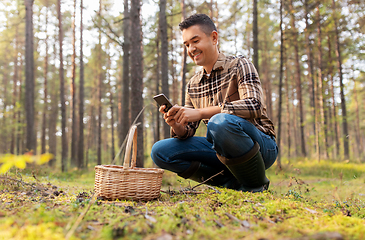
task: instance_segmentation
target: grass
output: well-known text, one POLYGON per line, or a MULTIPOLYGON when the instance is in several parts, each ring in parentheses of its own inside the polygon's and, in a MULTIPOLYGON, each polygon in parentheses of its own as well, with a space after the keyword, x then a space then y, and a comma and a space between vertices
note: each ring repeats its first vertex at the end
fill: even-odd
MULTIPOLYGON (((124 201, 104 201, 98 200, 92 204, 70 239, 226 239, 268 239, 272 240, 293 239, 365 239, 365 165, 357 163, 318 161, 302 161, 290 164, 286 163, 283 171, 277 171, 274 167, 268 170, 267 174, 271 182, 270 190, 263 193, 248 193, 218 188, 219 193, 203 185, 197 188, 198 194, 188 194, 182 190, 196 186, 195 182, 182 179, 169 172, 164 173, 162 190, 175 190, 175 194, 162 193, 158 200, 146 202, 124 201)), ((43 167, 34 170, 36 179, 32 176, 30 169, 21 173, 23 182, 34 183, 33 186, 23 184, 18 181, 0 180, 0 239, 63 239, 76 220, 89 204, 93 189, 94 179, 93 169, 86 171, 71 171, 67 173, 57 173, 43 167)), ((19 179, 15 173, 9 173, 8 177, 19 179)))

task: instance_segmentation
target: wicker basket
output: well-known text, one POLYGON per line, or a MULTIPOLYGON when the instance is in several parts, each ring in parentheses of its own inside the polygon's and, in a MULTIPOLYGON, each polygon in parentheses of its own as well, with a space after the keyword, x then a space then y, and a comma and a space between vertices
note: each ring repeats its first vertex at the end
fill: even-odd
POLYGON ((161 185, 162 181, 162 177, 164 170, 155 168, 136 168, 137 139, 136 128, 135 124, 131 129, 128 138, 123 166, 111 165, 101 165, 95 166, 95 192, 97 196, 100 196, 110 200, 122 199, 141 200, 150 200, 158 198, 160 194, 161 185), (132 145, 133 145, 133 152, 130 166, 129 164, 132 145))

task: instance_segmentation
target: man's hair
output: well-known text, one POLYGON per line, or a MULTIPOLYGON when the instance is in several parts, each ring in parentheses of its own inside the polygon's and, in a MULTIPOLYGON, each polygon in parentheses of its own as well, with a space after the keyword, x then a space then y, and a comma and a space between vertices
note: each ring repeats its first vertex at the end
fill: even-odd
POLYGON ((193 15, 192 15, 187 18, 179 24, 179 27, 181 31, 195 25, 199 25, 201 29, 206 35, 210 35, 213 31, 217 31, 215 24, 213 22, 210 17, 205 14, 195 14, 193 15))

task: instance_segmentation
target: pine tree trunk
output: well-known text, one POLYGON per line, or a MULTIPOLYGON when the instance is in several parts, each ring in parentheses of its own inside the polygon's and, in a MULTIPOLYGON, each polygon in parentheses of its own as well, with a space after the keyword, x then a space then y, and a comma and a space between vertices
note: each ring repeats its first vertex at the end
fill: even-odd
POLYGON ((59 47, 60 67, 59 71, 60 83, 60 93, 61 111, 61 115, 62 121, 61 119, 62 143, 61 164, 61 168, 63 172, 66 171, 67 164, 68 146, 67 142, 66 123, 66 114, 65 93, 65 86, 64 88, 65 83, 64 76, 63 55, 63 36, 61 6, 61 0, 57 0, 57 8, 59 24, 59 47))
POLYGON ((25 72, 26 79, 25 84, 25 100, 26 124, 26 142, 25 151, 35 151, 35 147, 34 118, 35 118, 34 113, 34 91, 35 87, 34 70, 34 53, 33 37, 34 39, 33 30, 33 6, 34 0, 25 0, 26 16, 25 21, 26 19, 26 28, 25 35, 26 33, 25 39, 26 43, 25 50, 25 65, 26 63, 25 72))
POLYGON ((295 54, 295 64, 296 70, 295 75, 296 89, 297 99, 299 103, 299 104, 300 130, 301 154, 304 158, 306 155, 305 141, 304 130, 304 115, 303 104, 302 93, 301 78, 300 59, 299 54, 298 33, 295 26, 295 20, 293 7, 292 0, 290 0, 289 9, 290 7, 291 17, 291 23, 293 34, 293 43, 295 54))
POLYGON ((332 5, 334 18, 335 28, 335 39, 336 51, 337 63, 338 71, 340 79, 340 93, 341 101, 342 119, 343 137, 344 151, 344 155, 345 159, 349 159, 349 146, 348 131, 347 116, 346 103, 344 93, 343 75, 342 70, 342 58, 341 53, 339 36, 339 32, 336 14, 336 7, 335 0, 332 0, 332 5))
POLYGON ((44 103, 42 117, 42 124, 41 129, 42 127, 41 134, 41 154, 46 153, 46 131, 48 124, 47 125, 48 107, 48 85, 47 87, 48 81, 48 1, 46 1, 46 12, 45 23, 46 31, 45 48, 44 69, 44 103))
POLYGON ((141 10, 141 0, 131 0, 131 19, 132 27, 131 38, 133 41, 131 47, 131 60, 132 64, 131 71, 131 81, 132 79, 131 89, 133 93, 131 104, 131 113, 132 119, 136 119, 141 124, 138 126, 137 147, 138 150, 136 163, 137 167, 143 167, 144 158, 143 139, 144 134, 143 133, 143 113, 137 118, 138 115, 143 108, 143 99, 142 95, 143 89, 143 68, 142 45, 142 34, 140 14, 141 10))
MULTIPOLYGON (((310 34, 309 29, 310 28, 309 23, 308 14, 309 16, 308 1, 310 0, 305 0, 305 16, 306 28, 304 29, 305 33, 305 45, 307 57, 308 71, 309 88, 310 106, 310 110, 312 114, 313 117, 316 115, 315 104, 315 97, 314 76, 313 71, 314 73, 313 66, 313 60, 311 48, 312 48, 309 37, 310 34)), ((313 118, 313 120, 312 126, 313 128, 313 134, 317 134, 316 127, 316 123, 313 118)), ((314 144, 314 150, 316 153, 318 145, 317 144, 314 144)))
POLYGON ((259 74, 259 56, 258 35, 258 13, 257 4, 257 0, 253 0, 253 63, 256 68, 256 69, 259 74))
POLYGON ((129 11, 129 0, 124 0, 124 10, 123 33, 124 37, 123 52, 123 71, 122 84, 123 88, 122 90, 122 94, 119 101, 121 106, 120 117, 119 116, 120 122, 120 126, 119 143, 120 147, 128 133, 131 121, 130 120, 130 89, 129 91, 130 85, 130 75, 129 66, 130 56, 129 58, 130 52, 130 48, 131 42, 130 44, 131 15, 129 11))
MULTIPOLYGON (((360 125, 360 118, 359 107, 357 91, 357 86, 355 78, 353 78, 354 86, 353 92, 353 96, 355 104, 355 109, 356 117, 355 124, 354 129, 355 127, 355 131, 356 145, 355 143, 357 155, 358 159, 360 159, 362 154, 361 147, 363 145, 362 143, 362 139, 360 135, 361 130, 360 125)), ((353 71, 355 70, 353 66, 353 71)))
POLYGON ((290 98, 289 91, 290 93, 289 82, 289 75, 290 77, 289 70, 289 65, 287 59, 285 60, 286 64, 286 74, 285 79, 286 97, 286 116, 287 122, 286 120, 287 128, 287 139, 288 157, 290 163, 291 151, 291 131, 293 127, 291 124, 290 115, 290 98))
MULTIPOLYGON (((18 47, 19 43, 18 30, 18 26, 16 26, 15 35, 15 44, 14 63, 13 86, 13 94, 12 98, 13 112, 13 121, 11 133, 10 153, 13 154, 15 153, 16 135, 17 129, 16 125, 17 119, 17 106, 16 106, 18 94, 17 88, 18 80, 18 70, 19 72, 18 63, 18 56, 19 52, 18 47)), ((19 154, 19 152, 16 153, 19 154)))
MULTIPOLYGON (((186 65, 187 57, 187 50, 185 46, 183 46, 182 56, 182 60, 181 79, 181 105, 184 106, 185 104, 185 95, 186 77, 186 71, 187 63, 186 65)), ((182 18, 181 20, 183 21, 186 17, 186 11, 185 0, 181 0, 182 18)))
MULTIPOLYGON (((160 31, 161 47, 161 85, 162 91, 169 99, 170 97, 169 91, 168 76, 168 38, 167 31, 166 10, 166 0, 160 0, 160 4, 159 5, 160 9, 159 14, 159 27, 160 31)), ((170 137, 170 126, 164 122, 163 127, 163 136, 165 139, 170 137)))
MULTIPOLYGON (((54 167, 56 162, 57 150, 57 138, 56 134, 57 130, 57 122, 59 111, 58 102, 59 104, 58 97, 58 91, 57 84, 60 84, 55 81, 51 81, 50 84, 50 101, 51 99, 50 106, 48 127, 49 131, 48 133, 49 139, 48 143, 49 145, 49 153, 53 154, 53 159, 49 161, 49 166, 54 167)), ((57 59, 57 51, 55 43, 54 44, 53 48, 54 52, 54 63, 57 59)), ((53 64, 51 70, 54 74, 56 72, 56 68, 53 64)))
POLYGON ((83 120, 84 116, 84 72, 83 51, 83 0, 80 0, 80 66, 79 99, 79 135, 78 148, 77 167, 80 169, 84 168, 84 124, 83 120))
POLYGON ((109 97, 110 111, 111 117, 110 121, 111 127, 111 146, 110 151, 111 155, 111 159, 114 160, 115 156, 115 148, 114 125, 114 106, 113 91, 113 87, 111 83, 110 71, 111 63, 111 59, 110 54, 108 54, 107 77, 108 81, 109 93, 109 97))
MULTIPOLYGON (((21 109, 18 109, 17 114, 17 124, 18 124, 16 140, 16 152, 19 154, 23 152, 24 152, 24 146, 25 148, 23 133, 25 132, 23 126, 22 128, 22 123, 24 123, 24 120, 22 116, 22 112, 21 109)), ((18 97, 18 101, 21 102, 22 100, 22 91, 23 81, 21 72, 19 72, 19 84, 18 93, 19 91, 18 97)), ((19 69, 23 69, 23 59, 24 58, 20 57, 20 64, 19 69)))
POLYGON ((324 146, 325 158, 328 159, 328 145, 327 120, 327 116, 325 116, 325 108, 324 110, 326 103, 325 96, 323 75, 322 52, 322 43, 321 22, 320 24, 321 18, 320 14, 319 1, 317 4, 317 12, 316 10, 317 18, 317 45, 319 54, 318 55, 318 66, 319 64, 318 72, 319 94, 319 101, 321 117, 321 125, 320 129, 324 134, 323 138, 324 140, 324 146))
POLYGON ((283 94, 282 90, 283 86, 283 77, 284 51, 284 43, 283 22, 283 16, 282 11, 283 5, 282 0, 280 0, 280 58, 279 87, 279 91, 278 116, 278 122, 277 139, 277 143, 279 151, 278 153, 277 162, 278 169, 280 170, 282 169, 281 160, 281 136, 282 126, 281 122, 282 110, 282 102, 283 94))
POLYGON ((72 96, 71 104, 70 108, 72 112, 71 117, 72 115, 72 125, 71 129, 72 133, 71 142, 71 164, 75 166, 77 166, 77 149, 78 139, 77 124, 78 126, 76 111, 77 107, 76 94, 76 86, 75 82, 76 74, 76 65, 75 61, 76 57, 76 45, 75 47, 76 39, 76 26, 75 22, 76 18, 76 0, 74 0, 74 8, 72 24, 72 46, 73 52, 71 60, 71 98, 72 96))
MULTIPOLYGON (((160 32, 159 29, 157 34, 156 41, 156 51, 157 55, 156 60, 156 94, 159 94, 160 92, 160 49, 159 42, 160 44, 159 38, 160 40, 159 33, 160 32)), ((156 142, 160 140, 160 124, 161 114, 159 111, 159 107, 158 105, 155 112, 156 118, 155 116, 156 122, 156 128, 154 132, 154 142, 156 142)))
MULTIPOLYGON (((98 120, 97 133, 98 131, 97 137, 98 135, 97 142, 97 164, 100 165, 102 164, 101 157, 102 146, 101 148, 102 141, 102 112, 102 74, 102 70, 101 61, 99 60, 98 63, 98 70, 97 68, 98 76, 98 94, 97 92, 98 100, 98 120)), ((98 59, 100 59, 101 59, 101 50, 102 52, 101 43, 101 30, 99 30, 98 52, 98 59)), ((99 10, 98 15, 99 19, 98 20, 99 24, 97 25, 101 26, 101 16, 102 4, 102 0, 99 0, 99 10)))

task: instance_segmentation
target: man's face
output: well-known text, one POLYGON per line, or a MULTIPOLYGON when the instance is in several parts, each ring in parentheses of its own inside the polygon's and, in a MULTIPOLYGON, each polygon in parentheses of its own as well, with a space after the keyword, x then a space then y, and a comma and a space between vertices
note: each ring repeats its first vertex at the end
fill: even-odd
POLYGON ((216 48, 217 40, 217 32, 214 31, 208 36, 202 31, 199 25, 194 25, 182 31, 182 35, 184 44, 187 48, 188 54, 195 63, 200 66, 203 66, 205 69, 210 71, 214 64, 217 58, 217 46, 216 48))

